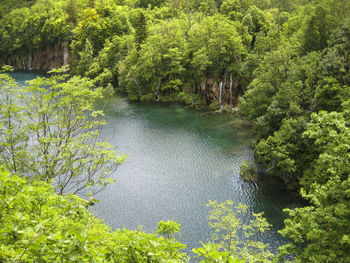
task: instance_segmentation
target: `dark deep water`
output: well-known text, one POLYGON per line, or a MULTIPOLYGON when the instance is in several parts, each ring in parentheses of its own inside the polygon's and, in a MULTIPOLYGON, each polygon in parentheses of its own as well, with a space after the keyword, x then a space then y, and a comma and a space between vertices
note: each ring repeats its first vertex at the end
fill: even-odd
MULTIPOLYGON (((271 225, 271 230, 261 235, 260 240, 269 243, 274 252, 285 241, 277 232, 283 225, 284 214, 282 209, 287 207, 291 208, 303 205, 297 195, 286 190, 279 180, 264 175, 257 184, 247 183, 239 178, 239 166, 245 161, 254 161, 251 143, 253 138, 245 128, 233 128, 231 117, 226 115, 204 114, 176 104, 144 103, 130 103, 121 98, 111 98, 104 103, 108 123, 103 130, 102 135, 121 152, 129 155, 127 162, 120 166, 114 176, 116 182, 108 186, 95 197, 101 201, 91 209, 95 215, 104 219, 113 229, 118 228, 136 229, 141 224, 145 231, 155 231, 159 220, 175 220, 182 224, 180 241, 187 244, 190 249, 200 245, 200 241, 205 242, 209 236, 209 229, 207 221, 208 209, 205 205, 210 200, 224 201, 228 199, 248 205, 253 212, 265 211, 265 216, 271 225)), ((27 80, 35 77, 39 73, 29 72, 18 72, 12 74, 21 85, 27 80)), ((244 221, 250 220, 247 216, 244 221)))

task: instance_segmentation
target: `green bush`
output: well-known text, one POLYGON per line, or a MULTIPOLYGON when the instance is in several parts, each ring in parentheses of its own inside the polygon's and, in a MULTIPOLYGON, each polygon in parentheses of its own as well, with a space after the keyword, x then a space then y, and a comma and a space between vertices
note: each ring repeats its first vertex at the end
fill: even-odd
POLYGON ((240 176, 244 181, 251 182, 256 182, 257 180, 257 171, 255 166, 254 163, 250 162, 244 162, 243 165, 240 166, 240 176))
POLYGON ((210 111, 214 111, 219 110, 220 106, 218 102, 217 101, 213 101, 209 106, 208 108, 210 111))
MULTIPOLYGON (((9 173, 0 167, 0 262, 126 262, 170 262, 183 262, 187 260, 188 256, 180 251, 186 246, 176 241, 174 237, 166 238, 157 234, 149 234, 138 231, 118 230, 111 232, 108 226, 104 225, 101 220, 96 218, 88 212, 87 207, 93 204, 95 200, 86 201, 74 195, 59 195, 54 192, 52 186, 45 182, 36 182, 32 184, 28 184, 25 179, 9 173)), ((178 229, 178 225, 167 223, 173 227, 167 228, 167 224, 162 224, 162 231, 170 236, 178 229)))

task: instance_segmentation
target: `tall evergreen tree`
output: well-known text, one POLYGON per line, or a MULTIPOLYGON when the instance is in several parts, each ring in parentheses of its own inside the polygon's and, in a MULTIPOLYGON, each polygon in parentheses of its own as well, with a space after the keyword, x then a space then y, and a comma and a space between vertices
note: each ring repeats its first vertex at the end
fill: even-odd
POLYGON ((147 37, 147 20, 145 14, 143 10, 140 10, 138 13, 137 19, 134 28, 135 26, 135 39, 136 47, 137 51, 139 51, 141 47, 141 43, 142 45, 145 41, 147 37))

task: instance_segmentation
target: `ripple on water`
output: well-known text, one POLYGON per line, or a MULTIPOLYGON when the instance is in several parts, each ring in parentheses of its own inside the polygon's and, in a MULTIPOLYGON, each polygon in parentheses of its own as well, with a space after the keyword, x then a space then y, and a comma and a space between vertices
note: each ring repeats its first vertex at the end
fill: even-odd
POLYGON ((135 229, 139 225, 143 225, 145 230, 152 231, 156 229, 156 225, 159 220, 176 220, 182 224, 182 241, 188 244, 190 248, 200 245, 199 241, 206 241, 210 231, 207 223, 208 209, 205 205, 210 200, 224 201, 230 199, 237 203, 241 202, 250 206, 252 211, 259 212, 268 207, 268 220, 279 223, 268 233, 261 235, 261 239, 269 242, 274 249, 283 241, 276 231, 280 228, 283 217, 279 211, 288 204, 278 202, 264 183, 251 184, 243 182, 239 176, 239 167, 245 161, 254 161, 253 152, 250 146, 251 138, 241 137, 242 131, 235 132, 230 124, 229 117, 220 115, 203 115, 178 105, 140 104, 128 104, 124 101, 117 100, 106 107, 109 123, 104 130, 104 134, 114 134, 113 138, 109 138, 111 143, 118 146, 119 150, 131 155, 115 176, 117 183, 110 186, 98 196, 101 201, 96 208, 96 213, 105 219, 113 228, 122 227, 135 229), (122 108, 123 114, 114 113, 122 108))

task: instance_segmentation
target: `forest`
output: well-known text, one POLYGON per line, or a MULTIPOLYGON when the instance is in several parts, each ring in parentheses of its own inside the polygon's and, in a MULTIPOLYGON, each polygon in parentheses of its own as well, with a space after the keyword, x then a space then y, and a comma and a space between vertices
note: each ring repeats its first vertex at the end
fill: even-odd
MULTIPOLYGON (((85 181, 91 187, 109 184, 108 174, 127 158, 114 152, 109 145, 95 141, 95 128, 103 125, 102 112, 93 110, 94 102, 103 96, 124 95, 131 101, 164 102, 179 102, 198 109, 206 108, 224 114, 233 114, 251 121, 257 140, 254 146, 256 159, 270 175, 281 178, 290 190, 298 192, 309 203, 305 207, 285 210, 289 215, 280 233, 291 242, 280 247, 278 255, 273 255, 260 243, 231 243, 236 228, 241 226, 239 222, 229 219, 238 208, 230 204, 212 204, 214 225, 220 233, 230 232, 229 238, 223 234, 221 243, 215 239, 194 250, 201 262, 350 262, 350 2, 338 0, 18 0, 5 0, 0 2, 0 65, 9 65, 18 70, 54 70, 52 76, 31 82, 31 96, 26 99, 15 93, 18 88, 9 76, 1 73, 0 84, 7 87, 1 89, 0 128, 1 182, 0 189, 1 201, 0 232, 0 262, 65 261, 90 262, 186 262, 189 257, 180 250, 185 246, 174 239, 180 227, 173 222, 160 222, 158 233, 148 234, 138 231, 121 230, 112 232, 99 220, 93 217, 85 208, 92 204, 73 195, 61 195, 67 192, 78 192, 87 185, 76 184, 74 190, 66 191, 66 181, 86 173, 85 181), (64 135, 61 139, 48 127, 58 124, 64 135), (37 134, 38 149, 28 144, 30 134, 37 134), (43 86, 53 86, 54 98, 45 92, 43 86), (63 218, 59 224, 50 225, 60 214, 63 218), (60 113, 62 109, 71 109, 75 109, 69 114, 60 113), (50 179, 62 180, 50 187, 50 179), (54 69, 70 65, 69 71, 54 69), (94 147, 89 147, 90 140, 94 140, 94 147), (85 119, 87 111, 93 118, 85 119), (38 118, 38 122, 24 122, 38 118), (60 149, 66 143, 68 148, 60 149), (29 179, 22 176, 29 173, 29 179), (23 101, 15 106, 17 100, 23 101)), ((253 231, 264 231, 267 226, 261 215, 257 215, 253 231)))

